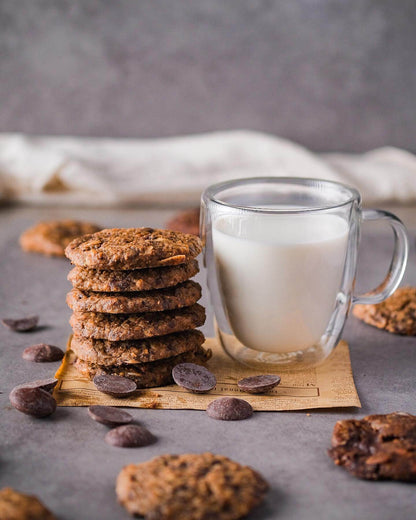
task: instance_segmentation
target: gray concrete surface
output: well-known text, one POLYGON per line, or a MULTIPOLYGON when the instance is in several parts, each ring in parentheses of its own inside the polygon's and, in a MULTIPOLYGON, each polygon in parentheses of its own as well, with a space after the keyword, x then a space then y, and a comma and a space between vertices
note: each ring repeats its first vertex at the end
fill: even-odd
POLYGON ((245 128, 274 133, 292 139, 318 151, 360 151, 389 144, 415 150, 416 106, 414 99, 416 88, 416 3, 412 0, 239 0, 234 2, 221 0, 118 0, 1 0, 0 5, 0 131, 20 131, 38 134, 67 134, 106 136, 155 137, 226 129, 245 128))
MULTIPOLYGON (((61 520, 121 520, 129 517, 115 501, 114 480, 124 464, 143 461, 163 453, 202 452, 208 450, 226 455, 259 470, 272 485, 265 504, 248 517, 253 520, 393 520, 410 520, 416 517, 415 486, 409 484, 385 482, 374 483, 356 480, 334 465, 326 454, 335 420, 400 410, 416 413, 415 389, 416 338, 399 337, 373 329, 350 317, 344 336, 350 342, 353 370, 363 409, 325 410, 313 412, 257 413, 248 421, 232 423, 213 421, 200 411, 132 410, 134 417, 159 437, 158 444, 142 449, 119 449, 108 446, 103 438, 107 429, 89 419, 85 408, 61 408, 49 419, 35 420, 9 407, 8 392, 18 383, 52 375, 58 364, 32 364, 21 359, 22 349, 32 343, 45 342, 63 346, 70 331, 67 321, 70 313, 65 304, 65 295, 69 288, 66 277, 69 267, 67 261, 22 253, 17 244, 18 234, 37 219, 71 217, 86 218, 107 226, 162 225, 171 214, 167 211, 43 209, 4 207, 0 209, 0 317, 11 317, 34 313, 40 314, 42 329, 30 334, 16 334, 0 326, 0 487, 8 485, 40 496, 61 520)), ((359 270, 360 290, 377 284, 383 273, 391 250, 391 236, 368 228, 363 237, 359 270)), ((415 252, 413 246, 405 283, 416 284, 415 252)), ((405 209, 400 212, 411 229, 412 243, 416 232, 414 225, 416 210, 405 209)), ((209 315, 204 332, 212 335, 212 316, 204 284, 204 301, 209 315)), ((204 272, 197 278, 204 283, 204 272)))

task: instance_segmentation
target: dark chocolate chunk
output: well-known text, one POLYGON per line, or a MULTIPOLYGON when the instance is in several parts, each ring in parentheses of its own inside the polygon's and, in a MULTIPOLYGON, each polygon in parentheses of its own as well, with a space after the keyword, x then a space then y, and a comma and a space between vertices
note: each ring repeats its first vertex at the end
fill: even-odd
POLYGON ((253 410, 250 404, 246 401, 241 399, 229 397, 223 397, 215 400, 210 403, 207 408, 207 414, 213 419, 230 421, 247 419, 253 414, 253 410))
POLYGON ((102 375, 96 375, 93 380, 93 382, 97 389, 102 392, 110 395, 116 397, 126 397, 132 394, 137 390, 137 386, 135 382, 127 378, 121 376, 113 375, 108 375, 104 374, 102 375))
POLYGON ((58 382, 58 380, 54 378, 49 378, 47 379, 34 381, 32 382, 24 383, 15 387, 15 389, 22 388, 39 388, 46 391, 50 393, 52 393, 53 390, 58 382))
POLYGON ((138 425, 129 425, 120 426, 109 431, 106 435, 105 440, 109 444, 120 447, 143 447, 155 443, 157 439, 150 431, 138 425))
POLYGON ((216 376, 203 366, 192 363, 182 363, 175 366, 172 371, 172 376, 176 384, 187 389, 188 390, 195 393, 204 393, 208 392, 214 388, 216 384, 216 376))
POLYGON ((49 416, 56 410, 56 402, 50 393, 40 388, 17 387, 11 391, 9 398, 12 406, 21 412, 38 418, 49 416))
POLYGON ((88 408, 88 412, 91 418, 100 423, 109 426, 113 427, 129 423, 132 421, 133 417, 127 412, 114 407, 108 406, 97 405, 93 405, 88 408))
POLYGON ((23 352, 22 357, 26 360, 39 363, 46 362, 53 362, 61 360, 64 356, 64 352, 58 347, 51 345, 41 343, 27 347, 23 352))
POLYGON ((266 375, 260 375, 247 377, 242 379, 237 382, 238 386, 242 391, 253 394, 257 394, 264 393, 271 390, 275 387, 280 383, 281 379, 278 375, 264 374, 266 375))
POLYGON ((19 319, 5 319, 1 320, 2 324, 12 330, 16 332, 26 332, 34 330, 37 326, 39 321, 39 317, 35 315, 36 316, 32 316, 19 319))

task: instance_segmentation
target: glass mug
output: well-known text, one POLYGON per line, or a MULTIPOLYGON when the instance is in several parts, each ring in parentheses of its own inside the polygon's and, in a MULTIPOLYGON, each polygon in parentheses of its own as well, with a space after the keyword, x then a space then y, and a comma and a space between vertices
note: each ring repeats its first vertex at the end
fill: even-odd
POLYGON ((201 235, 204 245, 204 258, 208 273, 208 285, 215 314, 217 335, 225 351, 236 360, 254 368, 260 368, 265 365, 294 369, 316 365, 326 359, 338 343, 351 306, 356 303, 373 304, 380 303, 393 293, 401 281, 406 265, 408 253, 408 240, 404 224, 393 214, 379 210, 361 210, 361 195, 354 189, 339 183, 321 180, 298 178, 267 177, 236 180, 212 185, 204 191, 201 201, 201 235), (361 295, 353 294, 356 270, 361 221, 378 219, 387 221, 393 230, 395 242, 393 256, 387 276, 381 285, 371 292, 361 295))

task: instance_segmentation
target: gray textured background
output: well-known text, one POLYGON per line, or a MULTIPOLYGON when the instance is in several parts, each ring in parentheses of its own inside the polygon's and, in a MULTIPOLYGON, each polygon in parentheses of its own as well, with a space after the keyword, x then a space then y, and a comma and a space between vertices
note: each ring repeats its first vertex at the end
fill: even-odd
POLYGON ((0 0, 0 131, 22 131, 31 133, 145 137, 164 136, 222 129, 247 128, 275 133, 298 141, 314 149, 359 151, 386 144, 396 145, 415 150, 416 114, 416 2, 412 0, 228 0, 118 0, 0 0))

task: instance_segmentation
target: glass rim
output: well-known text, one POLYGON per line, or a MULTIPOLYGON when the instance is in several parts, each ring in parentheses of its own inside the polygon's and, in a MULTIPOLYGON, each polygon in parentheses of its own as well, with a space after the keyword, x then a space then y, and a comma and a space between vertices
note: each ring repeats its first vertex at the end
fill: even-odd
POLYGON ((316 178, 264 176, 266 177, 255 177, 241 178, 225 181, 211 185, 204 190, 201 197, 204 201, 208 200, 222 206, 243 211, 262 213, 283 214, 297 214, 315 212, 340 208, 348 205, 356 201, 359 205, 361 202, 361 196, 357 189, 340 182, 316 178), (329 187, 341 189, 349 193, 348 197, 345 201, 335 204, 328 204, 315 207, 293 208, 271 208, 241 205, 242 204, 235 204, 224 201, 217 197, 218 193, 230 188, 251 184, 261 184, 261 183, 302 185, 316 188, 316 184, 325 185, 329 187))

